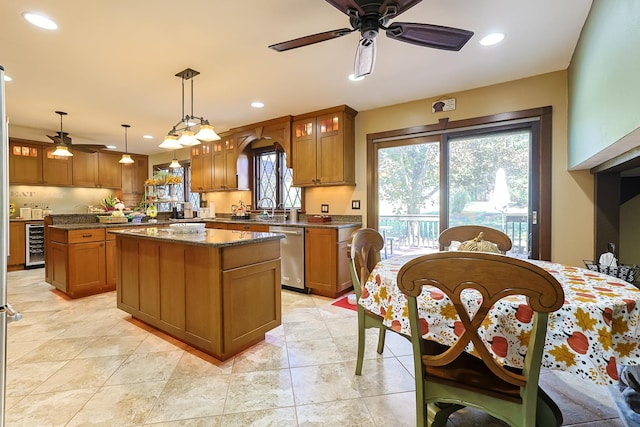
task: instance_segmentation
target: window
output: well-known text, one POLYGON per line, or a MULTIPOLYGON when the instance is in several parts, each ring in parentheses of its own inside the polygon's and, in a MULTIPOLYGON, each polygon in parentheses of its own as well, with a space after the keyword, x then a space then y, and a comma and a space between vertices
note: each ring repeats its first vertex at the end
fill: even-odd
POLYGON ((466 224, 484 225, 503 230, 512 238, 513 246, 510 255, 546 260, 550 259, 550 221, 551 107, 535 109, 448 123, 446 131, 437 125, 406 129, 368 135, 368 225, 381 231, 385 239, 385 245, 393 255, 439 249, 438 236, 441 231, 451 226, 466 224))
POLYGON ((301 203, 302 197, 301 188, 292 186, 293 178, 293 170, 286 167, 286 162, 285 153, 279 149, 269 148, 271 149, 256 151, 254 154, 254 190, 255 198, 254 205, 256 209, 276 208, 289 209, 293 208, 297 209, 301 209, 301 203))

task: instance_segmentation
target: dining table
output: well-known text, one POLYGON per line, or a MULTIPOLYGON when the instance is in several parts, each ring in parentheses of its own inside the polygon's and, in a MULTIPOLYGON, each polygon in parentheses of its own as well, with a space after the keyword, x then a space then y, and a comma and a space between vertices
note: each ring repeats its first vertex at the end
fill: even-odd
MULTIPOLYGON (((583 379, 602 385, 618 384, 618 365, 640 365, 640 289, 624 280, 595 271, 548 261, 526 260, 548 271, 563 287, 565 299, 563 306, 558 310, 549 314, 542 366, 549 369, 568 371, 583 379)), ((491 353, 503 364, 522 369, 532 322, 533 313, 524 296, 508 296, 494 305, 482 325, 479 334, 491 353)), ((367 310, 383 317, 383 323, 389 328, 401 334, 410 335, 407 299, 397 286, 397 273, 405 263, 422 254, 413 254, 384 259, 377 264, 364 284, 358 303, 367 310)), ((447 345, 452 345, 460 334, 462 325, 451 302, 445 294, 435 288, 425 286, 418 300, 419 316, 428 326, 423 337, 447 345)), ((479 297, 470 290, 465 303, 470 314, 479 304, 479 297)), ((471 342, 466 351, 473 353, 471 342)))

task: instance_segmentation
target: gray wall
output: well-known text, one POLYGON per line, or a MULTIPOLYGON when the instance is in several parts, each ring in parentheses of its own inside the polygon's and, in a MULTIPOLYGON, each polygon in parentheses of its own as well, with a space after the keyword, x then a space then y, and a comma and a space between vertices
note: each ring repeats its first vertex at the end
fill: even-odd
POLYGON ((568 71, 569 94, 568 169, 581 169, 593 167, 640 144, 638 133, 620 141, 624 137, 640 127, 640 54, 640 0, 593 0, 592 7, 582 32, 568 71))

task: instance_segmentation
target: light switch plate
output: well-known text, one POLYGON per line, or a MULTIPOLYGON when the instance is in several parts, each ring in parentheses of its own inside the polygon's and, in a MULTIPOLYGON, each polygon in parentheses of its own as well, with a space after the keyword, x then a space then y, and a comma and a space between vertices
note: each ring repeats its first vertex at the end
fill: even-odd
POLYGON ((321 204, 321 212, 324 213, 328 213, 329 211, 329 205, 327 204, 321 204))
POLYGON ((352 200, 352 209, 356 210, 360 209, 360 200, 352 200))

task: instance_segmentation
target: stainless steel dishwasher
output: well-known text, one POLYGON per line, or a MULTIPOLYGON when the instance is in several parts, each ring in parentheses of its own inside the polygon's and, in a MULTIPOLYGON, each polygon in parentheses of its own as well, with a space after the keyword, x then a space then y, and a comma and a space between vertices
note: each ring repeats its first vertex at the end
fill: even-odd
POLYGON ((276 226, 270 226, 269 231, 275 233, 284 234, 285 238, 280 240, 281 256, 281 283, 283 287, 302 292, 308 292, 305 283, 304 258, 305 258, 304 245, 304 228, 276 226))

